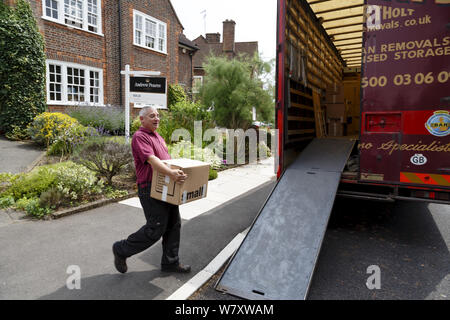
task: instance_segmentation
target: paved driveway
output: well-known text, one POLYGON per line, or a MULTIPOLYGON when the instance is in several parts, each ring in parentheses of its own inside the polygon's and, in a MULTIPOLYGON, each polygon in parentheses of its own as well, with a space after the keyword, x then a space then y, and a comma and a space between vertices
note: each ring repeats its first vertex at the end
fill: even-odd
POLYGON ((31 164, 41 156, 43 152, 42 148, 40 148, 31 143, 25 142, 21 142, 11 141, 0 135, 0 172, 4 172, 17 173, 25 171, 31 164))

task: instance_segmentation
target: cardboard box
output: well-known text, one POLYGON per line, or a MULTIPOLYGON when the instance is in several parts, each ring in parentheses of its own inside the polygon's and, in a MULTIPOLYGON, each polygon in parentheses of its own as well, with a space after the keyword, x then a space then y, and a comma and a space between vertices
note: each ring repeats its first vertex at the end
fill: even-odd
POLYGON ((182 183, 176 183, 167 176, 155 170, 153 170, 151 189, 151 197, 156 199, 176 205, 180 205, 204 198, 206 197, 209 177, 209 171, 210 165, 207 163, 195 160, 187 159, 171 159, 162 161, 173 169, 181 169, 184 173, 188 175, 187 179, 182 183))
POLYGON ((346 124, 341 122, 340 120, 331 119, 331 120, 328 124, 328 136, 332 136, 336 137, 341 136, 345 136, 346 134, 346 124))
POLYGON ((344 90, 342 90, 338 93, 329 93, 327 92, 325 96, 325 103, 334 103, 332 104, 341 103, 345 103, 346 99, 345 100, 345 95, 344 90))
POLYGON ((341 83, 336 83, 336 82, 332 84, 327 86, 326 89, 326 93, 329 94, 337 94, 342 92, 343 90, 343 84, 341 83))
POLYGON ((326 104, 326 114, 327 118, 346 118, 347 116, 347 107, 345 104, 341 103, 337 104, 333 104, 329 103, 330 104, 326 104))

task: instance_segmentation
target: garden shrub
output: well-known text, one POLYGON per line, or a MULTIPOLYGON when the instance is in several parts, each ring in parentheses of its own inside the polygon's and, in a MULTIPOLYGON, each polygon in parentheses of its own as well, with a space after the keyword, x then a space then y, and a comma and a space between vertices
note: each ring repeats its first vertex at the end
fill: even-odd
MULTIPOLYGON (((214 122, 211 117, 211 115, 204 106, 199 103, 187 101, 182 101, 172 106, 170 112, 161 114, 160 126, 158 132, 168 144, 172 143, 172 134, 177 129, 186 129, 189 133, 192 140, 194 137, 195 121, 202 121, 202 130, 204 131, 210 128, 214 128, 214 122)), ((207 142, 203 142, 203 146, 207 145, 207 142)))
POLYGON ((209 174, 209 180, 213 180, 217 178, 218 176, 218 172, 215 170, 211 168, 210 167, 209 174))
POLYGON ((89 126, 97 129, 100 134, 105 135, 125 135, 125 112, 123 108, 115 107, 82 106, 78 106, 69 109, 68 114, 72 117, 78 120, 79 123, 85 126, 89 126))
POLYGON ((0 131, 11 132, 15 126, 22 129, 26 128, 36 115, 45 111, 46 106, 45 73, 45 65, 44 40, 38 29, 29 2, 24 0, 18 0, 15 7, 9 7, 0 1, 0 131))
POLYGON ((136 131, 138 131, 141 126, 141 122, 139 116, 133 120, 131 125, 130 132, 130 136, 133 136, 136 131))
POLYGON ((17 178, 13 179, 11 185, 7 190, 3 192, 5 196, 6 195, 12 196, 16 200, 26 197, 26 198, 30 198, 39 197, 41 193, 50 188, 54 183, 56 178, 56 174, 47 167, 39 167, 27 174, 19 174, 17 178))
POLYGON ((181 85, 177 84, 173 85, 169 85, 168 92, 168 101, 169 109, 171 109, 171 107, 179 102, 186 101, 187 97, 184 89, 181 85))
POLYGON ((13 197, 11 196, 3 196, 5 197, 0 197, 0 208, 7 208, 11 207, 15 205, 15 201, 13 197))
POLYGON ((52 155, 66 156, 71 154, 76 146, 81 144, 89 138, 99 136, 99 133, 94 128, 90 127, 85 127, 79 124, 73 124, 69 127, 64 129, 56 138, 49 148, 47 154, 52 155))
POLYGON ((22 210, 20 211, 25 211, 27 214, 38 218, 42 218, 43 216, 47 215, 52 212, 52 209, 47 207, 41 207, 40 204, 40 199, 36 197, 34 197, 29 199, 25 197, 18 200, 15 204, 15 209, 22 210))
POLYGON ((30 137, 26 128, 22 128, 22 127, 16 125, 12 125, 11 127, 11 131, 7 132, 5 135, 8 139, 16 141, 28 140, 30 137))
POLYGON ((97 179, 96 174, 84 166, 70 161, 64 163, 64 165, 57 167, 53 170, 56 174, 56 180, 55 187, 62 195, 64 199, 72 201, 75 200, 80 200, 87 196, 101 193, 103 185, 102 181, 97 179))
POLYGON ((112 184, 112 178, 120 173, 133 163, 133 158, 130 145, 116 139, 92 139, 86 142, 84 146, 82 146, 74 152, 73 161, 83 165, 94 172, 100 177, 104 178, 109 186, 112 184))
POLYGON ((77 120, 65 114, 61 113, 56 113, 44 112, 34 118, 33 122, 28 126, 28 132, 32 140, 39 144, 44 145, 47 147, 51 145, 60 136, 69 128, 73 125, 79 124, 77 120))
POLYGON ((0 206, 5 207, 13 207, 17 209, 25 211, 29 214, 34 216, 41 217, 49 213, 53 210, 63 205, 71 205, 88 199, 102 192, 103 182, 97 179, 96 174, 83 166, 70 162, 64 162, 56 164, 38 167, 26 174, 22 173, 14 175, 8 174, 4 174, 0 175, 3 184, 7 183, 7 187, 3 188, 0 194, 0 206))
POLYGON ((48 190, 41 193, 40 198, 40 205, 41 207, 45 207, 53 209, 55 209, 61 205, 62 205, 64 200, 64 196, 62 192, 55 187, 53 187, 48 190))

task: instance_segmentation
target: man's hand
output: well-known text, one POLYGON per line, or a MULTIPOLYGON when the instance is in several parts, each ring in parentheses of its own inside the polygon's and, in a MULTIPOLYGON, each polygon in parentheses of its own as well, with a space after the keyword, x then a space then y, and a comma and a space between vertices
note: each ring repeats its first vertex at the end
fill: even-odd
POLYGON ((179 182, 181 183, 185 181, 187 177, 187 176, 182 170, 178 169, 173 169, 172 172, 171 177, 175 182, 179 182))
POLYGON ((186 180, 187 176, 182 170, 178 169, 171 169, 158 158, 154 155, 149 157, 148 161, 153 168, 153 169, 158 171, 165 175, 169 176, 172 179, 176 182, 182 183, 186 180))

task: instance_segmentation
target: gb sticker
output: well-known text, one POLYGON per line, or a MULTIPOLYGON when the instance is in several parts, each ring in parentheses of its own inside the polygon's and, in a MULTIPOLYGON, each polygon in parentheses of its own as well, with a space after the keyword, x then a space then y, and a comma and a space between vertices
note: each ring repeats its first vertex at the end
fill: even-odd
POLYGON ((420 154, 414 154, 410 159, 411 163, 415 165, 423 165, 427 163, 427 159, 424 155, 420 154))

